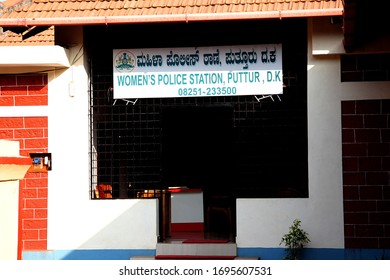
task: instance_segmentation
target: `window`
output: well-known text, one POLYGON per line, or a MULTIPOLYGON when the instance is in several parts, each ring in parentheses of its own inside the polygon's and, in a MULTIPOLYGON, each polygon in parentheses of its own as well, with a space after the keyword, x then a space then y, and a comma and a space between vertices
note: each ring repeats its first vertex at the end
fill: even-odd
POLYGON ((91 197, 95 198, 93 188, 98 184, 108 184, 112 186, 112 198, 135 198, 143 190, 156 190, 179 185, 228 192, 235 197, 308 197, 306 78, 307 52, 306 21, 301 19, 292 21, 230 22, 223 25, 225 29, 221 29, 220 23, 175 24, 152 26, 96 26, 86 27, 86 37, 90 56, 91 74, 90 108, 91 132, 91 197), (161 98, 153 98, 134 100, 114 100, 112 89, 112 51, 117 48, 158 47, 151 38, 138 47, 139 42, 126 41, 125 37, 119 35, 130 33, 137 34, 155 32, 167 34, 166 40, 175 46, 192 45, 195 37, 214 45, 244 43, 283 42, 283 68, 285 89, 283 96, 259 100, 252 96, 161 98), (251 42, 240 32, 233 39, 228 31, 246 29, 257 35, 251 37, 251 42), (179 42, 177 37, 179 33, 183 35, 179 42), (259 38, 260 42, 253 42, 254 38, 259 38), (102 47, 94 48, 98 43, 102 47), (176 32, 176 36, 168 37, 176 32), (270 24, 270 28, 263 27, 270 24))

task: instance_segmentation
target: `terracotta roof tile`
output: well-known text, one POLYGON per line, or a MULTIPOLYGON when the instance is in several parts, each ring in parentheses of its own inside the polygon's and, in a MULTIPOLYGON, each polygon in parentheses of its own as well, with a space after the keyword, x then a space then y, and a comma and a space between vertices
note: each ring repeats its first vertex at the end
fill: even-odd
MULTIPOLYGON (((35 26, 101 24, 143 22, 179 21, 190 20, 233 19, 277 18, 285 16, 292 17, 334 15, 342 15, 343 5, 343 0, 8 0, 0 3, 0 26, 35 26)), ((35 39, 31 38, 25 43, 36 44, 49 44, 50 38, 54 40, 54 28, 46 31, 52 33, 38 34, 35 39)), ((0 45, 13 40, 18 41, 20 35, 6 33, 0 33, 0 45)))
MULTIPOLYGON (((283 11, 306 10, 331 9, 342 9, 342 0, 83 0, 30 0, 31 4, 4 14, 0 16, 0 19, 11 18, 47 18, 51 16, 48 12, 52 10, 54 14, 61 12, 69 11, 71 16, 78 17, 82 16, 87 17, 94 17, 98 14, 105 17, 122 15, 125 14, 129 16, 138 15, 161 15, 178 14, 184 10, 187 14, 206 13, 214 13, 218 11, 240 12, 283 11), (186 9, 179 9, 181 7, 186 7, 186 9)), ((8 0, 2 3, 5 6, 17 3, 23 0, 8 0)), ((69 16, 69 14, 64 13, 63 16, 69 16)))
POLYGON ((50 28, 36 35, 31 37, 24 40, 23 41, 22 34, 17 34, 10 31, 0 32, 0 46, 36 46, 40 45, 49 46, 53 46, 54 44, 54 27, 50 27, 50 28))

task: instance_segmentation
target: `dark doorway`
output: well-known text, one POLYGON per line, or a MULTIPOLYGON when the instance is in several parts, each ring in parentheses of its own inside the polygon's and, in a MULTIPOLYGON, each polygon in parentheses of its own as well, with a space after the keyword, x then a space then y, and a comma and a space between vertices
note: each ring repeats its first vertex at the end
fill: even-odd
POLYGON ((233 131, 233 107, 228 105, 201 105, 178 105, 174 106, 164 106, 162 110, 162 182, 164 186, 185 186, 189 188, 202 188, 204 197, 205 231, 206 237, 223 237, 234 236, 235 222, 235 200, 232 196, 232 187, 235 158, 233 131))

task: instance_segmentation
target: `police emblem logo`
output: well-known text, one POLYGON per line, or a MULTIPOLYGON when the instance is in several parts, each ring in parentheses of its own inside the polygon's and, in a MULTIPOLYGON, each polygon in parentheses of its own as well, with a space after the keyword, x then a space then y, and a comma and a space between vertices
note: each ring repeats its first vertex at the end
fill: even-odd
POLYGON ((125 51, 120 51, 115 57, 115 68, 120 72, 130 72, 134 70, 135 66, 135 57, 131 52, 125 51))

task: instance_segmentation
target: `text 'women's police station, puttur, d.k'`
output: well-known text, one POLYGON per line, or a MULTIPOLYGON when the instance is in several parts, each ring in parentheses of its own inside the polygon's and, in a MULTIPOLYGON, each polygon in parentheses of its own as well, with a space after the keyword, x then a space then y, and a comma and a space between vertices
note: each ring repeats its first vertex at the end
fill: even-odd
POLYGON ((142 49, 129 49, 121 50, 117 49, 113 51, 114 91, 114 98, 118 99, 131 98, 187 97, 200 97, 230 95, 260 95, 283 94, 282 65, 282 46, 277 44, 261 45, 218 46, 214 47, 184 48, 142 49))

